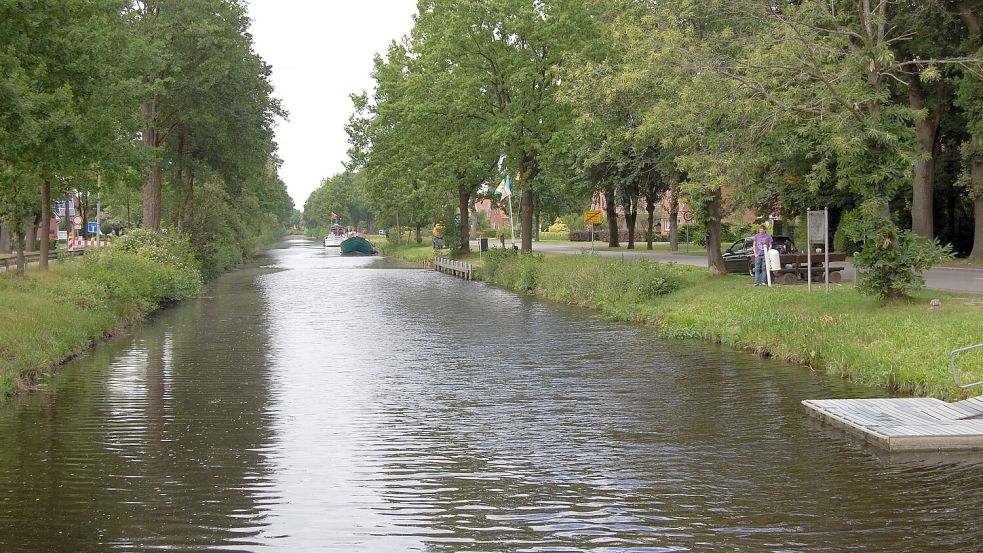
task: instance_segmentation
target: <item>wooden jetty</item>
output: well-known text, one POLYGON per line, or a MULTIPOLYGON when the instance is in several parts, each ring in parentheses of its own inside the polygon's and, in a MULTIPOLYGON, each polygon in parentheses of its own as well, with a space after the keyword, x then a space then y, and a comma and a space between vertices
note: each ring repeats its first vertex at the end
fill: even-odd
POLYGON ((983 450, 983 396, 950 403, 932 398, 855 399, 808 400, 802 402, 811 415, 833 426, 840 428, 891 451, 936 451, 983 450))
POLYGON ((438 257, 433 260, 433 268, 440 272, 468 280, 472 280, 475 275, 474 268, 468 263, 461 261, 453 260, 441 257, 438 257))

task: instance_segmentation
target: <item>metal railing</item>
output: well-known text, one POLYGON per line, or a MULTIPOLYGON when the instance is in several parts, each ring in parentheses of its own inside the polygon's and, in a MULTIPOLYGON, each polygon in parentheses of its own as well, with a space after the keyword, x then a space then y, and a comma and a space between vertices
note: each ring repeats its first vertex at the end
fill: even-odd
POLYGON ((950 354, 950 366, 952 370, 955 384, 958 388, 964 389, 973 387, 983 385, 983 381, 963 385, 959 383, 959 378, 958 369, 956 363, 956 358, 958 354, 979 348, 983 348, 983 343, 954 350, 950 354))
MULTIPOLYGON (((16 256, 0 258, 0 272, 16 269, 16 256)), ((30 266, 40 262, 40 253, 25 253, 25 265, 30 266)), ((63 251, 62 254, 68 257, 83 256, 86 250, 82 249, 63 251)), ((56 250, 50 250, 48 256, 49 261, 55 261, 59 259, 59 252, 56 250)))

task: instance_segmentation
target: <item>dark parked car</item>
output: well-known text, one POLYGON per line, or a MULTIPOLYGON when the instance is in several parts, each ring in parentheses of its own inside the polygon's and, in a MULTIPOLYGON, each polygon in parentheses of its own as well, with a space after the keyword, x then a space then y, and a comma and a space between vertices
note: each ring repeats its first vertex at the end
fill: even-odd
MULTIPOLYGON (((752 249, 753 237, 747 237, 736 242, 723 252, 723 256, 726 268, 728 272, 749 274, 753 275, 754 265, 754 258, 752 249)), ((773 247, 778 250, 780 254, 795 253, 797 250, 792 239, 786 236, 773 236, 773 247)))

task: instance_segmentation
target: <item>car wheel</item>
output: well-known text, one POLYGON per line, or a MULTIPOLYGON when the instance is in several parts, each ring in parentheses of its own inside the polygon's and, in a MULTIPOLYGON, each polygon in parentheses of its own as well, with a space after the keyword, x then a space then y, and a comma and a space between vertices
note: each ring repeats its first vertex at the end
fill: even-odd
POLYGON ((748 272, 749 276, 755 276, 755 264, 754 259, 753 259, 749 261, 748 272))

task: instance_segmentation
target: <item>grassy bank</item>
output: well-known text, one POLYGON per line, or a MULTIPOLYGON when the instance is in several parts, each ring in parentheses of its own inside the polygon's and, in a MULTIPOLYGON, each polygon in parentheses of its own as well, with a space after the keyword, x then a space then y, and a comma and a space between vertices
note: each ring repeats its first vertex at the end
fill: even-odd
POLYGON ((91 346, 93 342, 137 321, 166 303, 183 299, 200 292, 202 284, 200 268, 186 242, 143 231, 136 232, 118 240, 112 248, 90 252, 82 259, 51 263, 51 271, 45 272, 32 268, 23 279, 15 277, 12 270, 0 275, 0 399, 33 387, 55 367, 91 346))
MULTIPOLYGON (((912 302, 889 304, 859 294, 851 284, 835 286, 827 297, 820 288, 809 294, 805 286, 752 287, 750 279, 739 274, 710 279, 704 269, 666 264, 643 260, 618 260, 585 255, 486 255, 482 278, 497 285, 550 300, 592 308, 613 319, 653 325, 665 337, 703 339, 781 359, 862 383, 904 394, 931 396, 949 400, 977 394, 955 388, 948 366, 948 351, 983 340, 983 307, 965 305, 974 298, 932 291, 921 292, 912 302), (942 298, 942 310, 928 310, 930 298, 942 298)), ((960 362, 964 382, 983 380, 983 354, 969 353, 960 362)))

